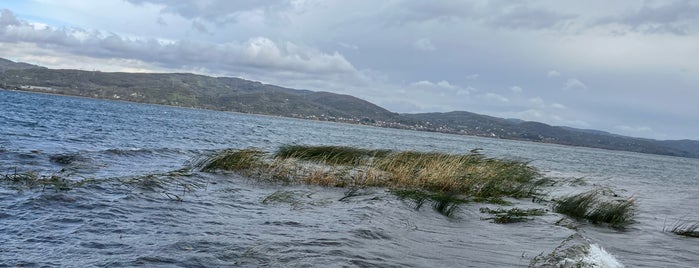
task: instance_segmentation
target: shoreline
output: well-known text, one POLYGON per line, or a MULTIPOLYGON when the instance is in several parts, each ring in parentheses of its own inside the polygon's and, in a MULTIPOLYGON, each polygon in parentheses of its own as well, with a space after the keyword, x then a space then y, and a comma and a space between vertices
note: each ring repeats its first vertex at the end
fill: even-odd
POLYGON ((324 122, 376 128, 404 130, 411 131, 432 133, 480 138, 484 138, 498 140, 505 140, 529 143, 571 147, 592 149, 616 152, 623 152, 647 155, 656 155, 661 156, 694 159, 699 159, 699 157, 682 156, 666 154, 649 153, 626 150, 603 148, 578 145, 573 145, 558 143, 543 141, 536 141, 487 136, 463 134, 457 133, 438 131, 413 129, 406 127, 397 127, 381 126, 344 121, 315 119, 298 117, 293 117, 281 115, 251 113, 203 108, 199 107, 193 107, 135 101, 110 98, 101 98, 47 91, 45 90, 39 90, 23 89, 14 85, 14 88, 4 88, 0 87, 0 90, 58 96, 82 98, 87 99, 109 101, 124 103, 133 103, 147 105, 152 105, 164 107, 179 108, 207 111, 215 111, 246 115, 290 119, 318 122, 324 122))

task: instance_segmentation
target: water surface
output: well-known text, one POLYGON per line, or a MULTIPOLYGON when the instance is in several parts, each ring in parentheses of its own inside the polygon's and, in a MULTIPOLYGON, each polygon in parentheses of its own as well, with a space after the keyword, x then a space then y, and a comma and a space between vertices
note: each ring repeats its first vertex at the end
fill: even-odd
MULTIPOLYGON (((526 267, 535 255, 550 252, 572 234, 578 234, 591 243, 599 245, 628 267, 695 267, 699 260, 699 241, 662 231, 680 220, 697 221, 699 160, 594 149, 400 130, 272 117, 88 99, 0 90, 0 174, 29 171, 77 180, 89 178, 98 182, 65 191, 19 188, 4 184, 0 189, 0 267, 12 266, 209 267, 509 267, 526 267), (473 204, 462 207, 455 218, 447 218, 428 208, 417 211, 382 188, 363 189, 360 196, 344 199, 345 189, 264 184, 235 174, 208 174, 196 172, 187 176, 162 175, 189 165, 192 159, 224 149, 255 147, 271 151, 283 144, 344 145, 373 148, 464 153, 479 147, 489 156, 527 161, 547 175, 562 178, 584 177, 587 185, 565 185, 549 189, 551 198, 606 185, 622 196, 635 196, 639 202, 638 222, 624 231, 584 224, 576 231, 553 224, 563 216, 554 213, 523 223, 500 225, 481 220, 480 207, 497 205, 473 204), (269 197, 282 194, 292 198, 275 202, 269 197), (161 184, 148 184, 148 176, 163 179, 161 184), (183 201, 173 200, 173 194, 182 197, 183 201)), ((520 200, 519 206, 548 208, 549 205, 520 200)))

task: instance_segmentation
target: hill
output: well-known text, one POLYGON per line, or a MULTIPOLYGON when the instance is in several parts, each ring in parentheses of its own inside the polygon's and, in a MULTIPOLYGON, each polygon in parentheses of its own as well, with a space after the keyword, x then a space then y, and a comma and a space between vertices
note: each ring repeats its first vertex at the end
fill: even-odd
POLYGON ((567 127, 552 126, 538 122, 522 121, 498 118, 466 112, 456 111, 457 112, 439 113, 403 114, 407 117, 430 125, 432 129, 442 132, 488 137, 560 144, 565 145, 577 146, 655 154, 699 158, 699 141, 660 141, 649 139, 628 137, 595 130, 578 129, 567 127))
POLYGON ((285 88, 237 78, 217 77, 180 73, 163 74, 159 73, 118 73, 74 70, 58 70, 41 68, 7 69, 0 75, 0 86, 5 88, 107 99, 229 111, 325 120, 352 121, 399 121, 400 116, 359 98, 326 92, 317 92, 285 88))
POLYGON ((461 111, 442 113, 397 114, 364 100, 348 95, 286 88, 238 78, 208 76, 184 73, 130 73, 51 69, 29 64, 0 59, 0 88, 147 103, 228 111, 343 122, 397 128, 529 141, 667 155, 699 158, 699 141, 684 140, 680 141, 661 141, 621 136, 601 131, 554 126, 516 119, 505 119, 461 111))
POLYGON ((2 72, 6 70, 28 69, 37 68, 45 68, 39 66, 26 63, 18 62, 11 61, 6 59, 0 58, 0 72, 2 72))

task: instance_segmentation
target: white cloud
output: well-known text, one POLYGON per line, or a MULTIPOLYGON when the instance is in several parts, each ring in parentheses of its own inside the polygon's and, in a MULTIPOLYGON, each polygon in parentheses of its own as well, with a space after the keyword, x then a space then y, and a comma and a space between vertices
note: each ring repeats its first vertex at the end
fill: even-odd
POLYGON ((514 93, 522 93, 523 91, 523 89, 521 87, 517 86, 513 86, 509 88, 511 89, 510 90, 514 93))
POLYGON ((339 44, 341 47, 353 50, 359 50, 359 47, 357 45, 345 43, 343 42, 338 42, 338 46, 339 44))
POLYGON ((432 51, 436 50, 436 48, 431 41, 431 40, 426 38, 422 38, 422 39, 417 40, 413 45, 414 48, 421 51, 432 51))
POLYGON ((425 88, 432 88, 443 89, 454 90, 458 88, 457 86, 453 85, 449 82, 444 80, 442 80, 438 82, 433 82, 425 80, 421 80, 421 81, 414 82, 410 84, 411 86, 425 88))
POLYGON ((510 101, 509 99, 505 97, 495 93, 486 93, 478 96, 486 100, 501 102, 505 103, 510 101))
POLYGON ((564 105, 559 103, 555 103, 551 104, 551 107, 557 109, 564 109, 568 108, 564 105))
POLYGON ((587 89, 587 86, 581 81, 577 79, 568 79, 565 84, 564 88, 562 89, 567 90, 583 90, 587 89))
POLYGON ((301 46, 291 42, 276 42, 266 37, 254 37, 242 42, 215 43, 185 40, 165 42, 151 38, 128 38, 113 34, 106 34, 96 31, 90 31, 74 28, 53 28, 40 25, 36 27, 31 23, 17 19, 11 11, 4 10, 0 16, 0 42, 10 43, 23 42, 77 55, 100 58, 148 61, 170 68, 197 65, 203 68, 235 70, 249 72, 253 69, 263 69, 268 72, 291 72, 311 75, 350 74, 356 75, 358 71, 354 67, 344 56, 337 52, 327 53, 311 47, 301 46))
POLYGON ((546 105, 545 104, 544 100, 540 97, 529 98, 528 102, 532 105, 542 108, 546 105))
POLYGON ((562 74, 559 72, 554 70, 550 70, 547 74, 548 77, 558 77, 562 74))

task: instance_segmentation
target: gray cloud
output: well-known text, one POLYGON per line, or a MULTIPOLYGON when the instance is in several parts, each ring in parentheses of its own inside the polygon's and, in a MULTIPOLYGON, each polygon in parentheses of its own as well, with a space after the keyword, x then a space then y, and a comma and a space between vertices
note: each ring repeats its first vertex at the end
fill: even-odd
POLYGON ((414 22, 441 21, 466 21, 475 22, 497 28, 518 29, 529 29, 538 30, 556 27, 563 24, 577 17, 576 15, 559 13, 548 9, 541 8, 529 7, 520 2, 510 1, 490 1, 480 4, 474 1, 450 1, 441 0, 437 1, 409 1, 399 2, 396 6, 398 11, 389 16, 396 22, 402 24, 414 22))
POLYGON ((10 10, 4 9, 0 11, 0 26, 7 27, 7 26, 20 25, 22 24, 17 18, 10 10))
POLYGON ((0 42, 24 42, 33 43, 40 47, 64 51, 79 55, 103 58, 117 58, 141 60, 159 64, 168 68, 196 65, 206 68, 237 70, 241 71, 262 70, 273 72, 289 72, 310 75, 354 74, 358 72, 351 63, 338 53, 326 53, 316 49, 302 46, 289 42, 277 42, 265 37, 255 37, 242 42, 212 43, 186 40, 170 42, 165 42, 154 39, 134 39, 122 37, 114 33, 106 34, 71 28, 40 28, 25 21, 18 20, 11 11, 4 10, 0 16, 0 42))
POLYGON ((265 0, 235 0, 237 1, 223 0, 200 1, 194 0, 125 0, 134 4, 145 4, 147 3, 162 6, 161 12, 166 13, 176 14, 189 19, 199 19, 206 20, 218 23, 222 23, 235 22, 237 19, 236 14, 243 12, 260 9, 265 10, 283 9, 291 6, 291 1, 265 0))
POLYGON ((619 24, 624 25, 635 31, 649 33, 670 33, 682 35, 687 34, 699 23, 699 2, 686 0, 677 0, 674 1, 645 2, 643 6, 639 9, 619 16, 612 16, 603 18, 597 21, 598 24, 619 24))
POLYGON ((489 19, 488 24, 498 27, 516 29, 543 29, 552 28, 564 24, 568 21, 577 17, 574 15, 557 13, 551 10, 536 8, 532 8, 524 6, 515 6, 505 9, 506 11, 489 19))

